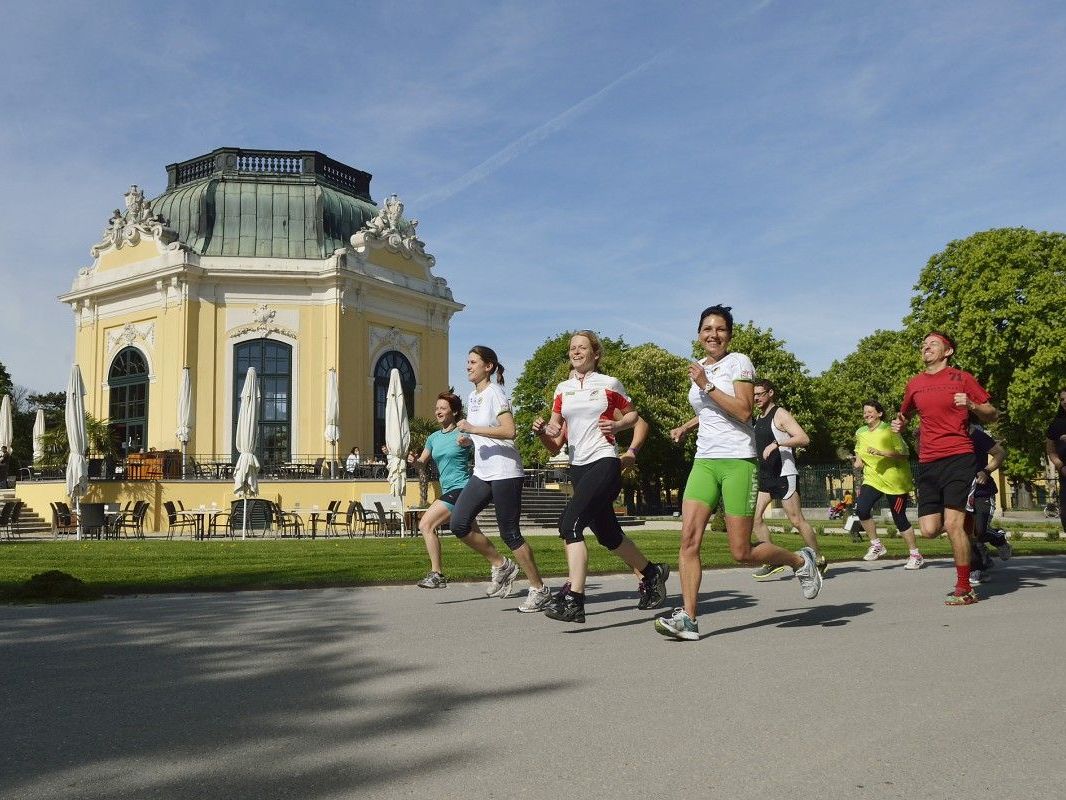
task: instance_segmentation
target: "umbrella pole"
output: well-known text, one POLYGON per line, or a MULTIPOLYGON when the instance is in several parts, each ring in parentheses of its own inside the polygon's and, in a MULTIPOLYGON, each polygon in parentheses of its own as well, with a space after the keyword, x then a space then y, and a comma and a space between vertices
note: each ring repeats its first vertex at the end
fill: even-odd
POLYGON ((242 528, 242 540, 246 539, 247 529, 248 524, 247 511, 247 495, 245 494, 243 501, 242 528))
POLYGON ((76 534, 76 540, 81 540, 82 536, 82 521, 80 511, 80 495, 76 495, 74 500, 75 506, 75 513, 78 519, 78 524, 76 534))
POLYGON ((187 443, 183 441, 181 449, 182 463, 182 471, 181 475, 183 480, 187 478, 187 454, 186 450, 187 446, 187 443))

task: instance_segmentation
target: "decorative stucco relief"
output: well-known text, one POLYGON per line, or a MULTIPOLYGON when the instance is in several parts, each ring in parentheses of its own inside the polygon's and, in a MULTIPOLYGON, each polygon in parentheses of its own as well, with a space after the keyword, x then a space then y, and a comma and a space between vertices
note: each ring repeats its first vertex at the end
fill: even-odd
POLYGON ((411 361, 417 372, 420 359, 420 337, 414 334, 407 334, 394 327, 389 327, 370 325, 368 330, 370 362, 372 368, 381 354, 389 350, 395 350, 402 353, 411 361))
POLYGON ((251 309, 252 322, 240 325, 229 330, 229 338, 237 338, 252 333, 259 333, 263 334, 276 333, 293 339, 297 338, 297 332, 291 328, 280 324, 275 320, 278 315, 277 310, 265 304, 261 304, 251 309))
POLYGON ((107 347, 109 353, 121 347, 129 346, 138 341, 142 341, 150 348, 154 348, 155 336, 155 322, 149 322, 139 325, 129 322, 121 328, 108 330, 106 334, 107 338, 107 347))
POLYGON ((382 247, 407 258, 418 257, 425 260, 431 268, 435 263, 435 257, 425 252, 425 243, 417 238, 416 231, 419 221, 415 219, 407 219, 403 216, 404 204, 394 193, 386 199, 379 213, 360 230, 351 237, 351 245, 357 249, 368 247, 382 247))
POLYGON ((115 209, 103 232, 101 240, 90 248, 91 254, 95 260, 103 252, 111 248, 120 249, 124 246, 135 246, 143 239, 151 239, 167 249, 175 250, 183 246, 177 240, 178 234, 170 228, 168 220, 152 211, 151 201, 145 199, 143 192, 137 185, 132 185, 124 197, 126 209, 125 213, 115 209))

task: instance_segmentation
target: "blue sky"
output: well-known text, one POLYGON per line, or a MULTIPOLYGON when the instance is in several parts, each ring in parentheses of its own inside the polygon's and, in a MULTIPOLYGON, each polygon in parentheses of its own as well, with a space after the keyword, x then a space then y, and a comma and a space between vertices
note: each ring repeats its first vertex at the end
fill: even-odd
POLYGON ((1059 3, 764 2, 740 3, 175 3, 158 12, 148 3, 37 3, 8 8, 0 38, 0 164, 0 358, 16 382, 38 390, 62 389, 72 355, 72 314, 54 298, 66 290, 131 182, 155 196, 165 187, 164 165, 224 146, 316 149, 373 174, 374 198, 398 192, 465 311, 453 318, 450 374, 458 389, 467 388, 461 362, 473 343, 493 345, 513 377, 540 342, 564 329, 586 327, 687 354, 700 308, 717 301, 776 333, 817 374, 876 328, 898 326, 920 267, 949 241, 996 226, 1066 229, 1066 58, 1066 8, 1059 3))

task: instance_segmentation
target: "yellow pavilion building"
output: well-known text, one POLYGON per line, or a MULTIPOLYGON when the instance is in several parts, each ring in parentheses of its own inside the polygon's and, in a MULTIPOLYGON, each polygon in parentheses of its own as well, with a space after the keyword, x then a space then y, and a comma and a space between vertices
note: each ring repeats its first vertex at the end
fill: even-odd
POLYGON ((448 335, 451 316, 461 309, 444 279, 433 274, 434 263, 395 194, 378 206, 370 196, 371 175, 313 151, 271 151, 224 148, 167 167, 167 191, 149 200, 135 184, 125 195, 125 209, 115 210, 91 252, 92 263, 79 271, 69 292, 59 298, 74 311, 76 355, 87 388, 86 411, 109 424, 121 454, 179 449, 179 395, 184 367, 189 367, 193 403, 186 451, 196 461, 228 462, 232 459, 239 393, 248 366, 256 367, 260 382, 259 458, 265 466, 334 457, 325 435, 328 373, 337 371, 340 406, 340 460, 356 445, 365 456, 378 452, 384 440, 385 393, 391 368, 399 369, 410 415, 431 416, 436 394, 448 387, 448 335))

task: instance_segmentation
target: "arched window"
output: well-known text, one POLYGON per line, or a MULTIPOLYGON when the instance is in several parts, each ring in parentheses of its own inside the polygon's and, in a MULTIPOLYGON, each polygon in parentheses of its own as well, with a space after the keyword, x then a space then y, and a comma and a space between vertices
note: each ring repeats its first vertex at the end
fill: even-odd
POLYGON ((292 347, 286 344, 266 339, 258 339, 237 344, 234 349, 233 392, 233 441, 235 442, 241 392, 248 368, 255 367, 259 381, 260 399, 256 455, 263 465, 281 463, 291 460, 291 439, 292 347))
POLYGON ((134 347, 126 347, 117 354, 112 362, 108 375, 109 399, 109 425, 112 438, 120 452, 124 454, 141 451, 146 445, 146 431, 148 400, 148 368, 143 354, 134 347))
POLYGON ((399 373, 403 390, 408 419, 413 415, 414 392, 416 380, 414 371, 408 359, 399 351, 388 351, 379 358, 374 370, 374 456, 379 456, 381 448, 385 443, 385 408, 391 370, 395 368, 399 373))

